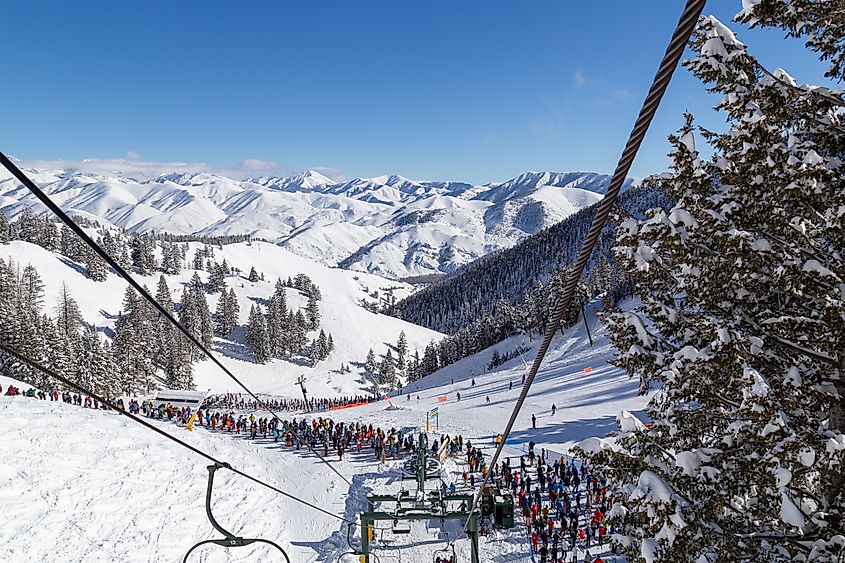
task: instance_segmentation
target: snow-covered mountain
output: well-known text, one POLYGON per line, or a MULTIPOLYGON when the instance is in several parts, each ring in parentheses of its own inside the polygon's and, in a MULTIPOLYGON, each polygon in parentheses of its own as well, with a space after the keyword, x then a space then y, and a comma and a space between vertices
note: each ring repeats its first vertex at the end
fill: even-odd
MULTIPOLYGON (((148 180, 121 175, 106 176, 70 170, 26 170, 64 210, 135 232, 161 232, 210 236, 244 235, 275 242, 300 255, 329 265, 373 273, 392 278, 449 272, 485 254, 508 247, 599 200, 607 188, 610 176, 584 172, 554 173, 527 173, 506 182, 477 185, 460 182, 416 181, 393 175, 338 182, 312 170, 293 177, 265 177, 237 180, 209 173, 168 173, 148 180)), ((0 177, 0 211, 14 218, 25 206, 41 207, 30 193, 5 172, 0 177)))

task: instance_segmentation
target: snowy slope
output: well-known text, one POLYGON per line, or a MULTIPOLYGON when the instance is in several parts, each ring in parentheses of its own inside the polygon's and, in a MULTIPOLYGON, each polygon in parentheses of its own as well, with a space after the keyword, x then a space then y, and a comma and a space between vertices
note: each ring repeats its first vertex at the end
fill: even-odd
MULTIPOLYGON (((415 275, 449 272, 489 252, 506 248, 598 200, 606 190, 610 177, 590 172, 553 173, 527 173, 506 182, 475 186, 467 183, 415 181, 394 174, 339 182, 312 170, 290 178, 270 177, 236 180, 211 173, 172 173, 145 180, 122 175, 105 176, 73 170, 26 171, 63 209, 135 232, 162 232, 207 235, 247 235, 279 243, 296 253, 328 265, 375 273, 394 279, 415 275)), ((33 196, 6 172, 0 172, 0 211, 14 218, 26 205, 42 209, 33 196)))
MULTIPOLYGON (((178 560, 194 541, 215 536, 204 517, 205 461, 112 414, 30 399, 0 397, 0 419, 4 420, 4 454, 0 462, 0 512, 5 520, 0 529, 0 561, 45 560, 62 562, 178 560)), ((596 345, 591 347, 582 324, 555 339, 504 453, 518 457, 529 440, 560 454, 575 442, 613 430, 615 417, 621 410, 638 411, 646 401, 637 395, 637 384, 606 363, 614 353, 591 307, 588 315, 596 345), (531 429, 530 414, 537 414, 538 429, 531 429), (559 409, 553 418, 548 411, 553 401, 559 409)), ((507 352, 523 340, 517 337, 427 377, 411 391, 411 401, 404 396, 394 397, 395 410, 383 402, 332 413, 334 419, 357 420, 382 426, 422 428, 427 410, 439 406, 441 432, 460 434, 491 453, 494 436, 502 430, 518 393, 523 364, 518 358, 489 373, 482 373, 494 349, 507 352), (449 397, 445 403, 436 401, 441 394, 449 397)), ((351 490, 309 455, 280 450, 270 442, 253 443, 200 429, 190 433, 165 423, 162 428, 223 459, 236 462, 238 467, 349 519, 364 508, 364 495, 372 491, 397 491, 400 485, 396 461, 381 467, 367 454, 350 455, 336 466, 354 482, 351 490)), ((215 513, 236 532, 277 540, 291 555, 292 561, 346 562, 345 525, 294 504, 222 471, 215 492, 215 513)), ((400 546, 402 561, 431 561, 434 551, 443 547, 445 538, 437 522, 417 522, 407 537, 378 531, 375 549, 382 561, 395 560, 400 546)), ((509 562, 528 561, 522 530, 481 539, 482 561, 509 562)), ((263 548, 243 548, 229 552, 209 548, 194 561, 277 561, 263 548)), ((456 479, 463 466, 449 461, 445 480, 456 479)), ((469 560, 468 541, 457 541, 459 560, 469 560)), ((533 341, 525 359, 530 362, 538 342, 533 341)))
MULTIPOLYGON (((405 330, 410 349, 422 348, 430 341, 441 337, 440 333, 385 315, 371 313, 359 305, 361 299, 372 300, 367 292, 393 286, 397 300, 410 293, 411 286, 368 274, 327 267, 297 255, 279 246, 263 242, 229 244, 215 250, 215 260, 221 263, 224 258, 231 266, 241 269, 243 275, 227 277, 227 285, 235 289, 240 305, 240 323, 245 326, 252 303, 265 300, 273 293, 277 278, 286 279, 305 272, 320 288, 323 296, 319 304, 322 317, 321 327, 333 336, 336 351, 314 368, 278 359, 263 365, 256 364, 243 343, 243 326, 235 331, 236 342, 215 337, 214 348, 222 362, 249 386, 258 392, 296 396, 300 389, 293 384, 298 376, 304 374, 308 380, 310 393, 314 396, 360 393, 367 385, 361 375, 362 368, 352 366, 352 373, 337 374, 341 363, 362 362, 371 346, 378 355, 386 352, 388 343, 395 344, 401 331, 405 330), (244 277, 253 265, 264 275, 266 281, 250 282, 244 277)), ((105 282, 96 283, 85 277, 83 268, 64 257, 24 241, 13 241, 6 245, 0 245, 0 258, 13 261, 22 266, 33 264, 40 274, 45 284, 45 311, 52 311, 62 284, 66 283, 72 296, 78 301, 84 319, 109 336, 122 306, 126 283, 113 273, 105 282)), ((211 361, 205 361, 195 366, 195 383, 198 389, 226 390, 231 382, 211 361)), ((183 284, 188 283, 195 270, 183 270, 180 275, 165 275, 175 303, 180 300, 183 284)), ((304 307, 308 299, 290 287, 287 291, 288 307, 304 307)), ((154 293, 160 273, 149 276, 135 276, 154 293)), ((219 294, 207 296, 211 312, 215 310, 219 294)), ((201 245, 192 242, 189 257, 201 245)), ((207 282, 207 272, 199 271, 200 278, 207 282)))

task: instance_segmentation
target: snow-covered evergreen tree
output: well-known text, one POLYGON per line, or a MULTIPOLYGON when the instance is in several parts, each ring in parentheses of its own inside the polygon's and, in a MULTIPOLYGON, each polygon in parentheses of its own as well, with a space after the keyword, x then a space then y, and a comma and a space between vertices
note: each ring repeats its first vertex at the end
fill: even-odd
POLYGON ((376 357, 374 352, 372 348, 370 348, 366 356, 365 363, 365 368, 367 372, 371 375, 376 375, 378 367, 376 357))
POLYGON ((216 306, 214 318, 215 326, 215 331, 224 338, 230 338, 232 330, 238 323, 239 304, 232 288, 228 290, 224 284, 216 306))
POLYGON ((305 314, 308 322, 308 330, 315 330, 319 328, 320 318, 320 313, 318 299, 312 292, 308 297, 305 314))
POLYGON ((208 291, 211 293, 216 293, 225 290, 225 272, 221 264, 214 262, 209 270, 208 287, 208 291))
POLYGON ((107 281, 107 266, 104 260, 92 249, 86 246, 81 250, 81 261, 86 265, 86 277, 94 281, 99 282, 107 281))
MULTIPOLYGON (((845 274, 845 126, 843 93, 797 84, 785 71, 766 72, 728 28, 713 17, 702 19, 691 44, 697 55, 686 65, 722 99, 717 107, 728 116, 729 130, 724 133, 702 132, 715 155, 704 161, 695 147, 695 132, 690 115, 673 141, 673 171, 658 179, 676 205, 667 212, 658 209, 643 220, 626 219, 618 230, 619 258, 635 278, 642 303, 633 310, 608 316, 620 365, 640 379, 643 389, 660 384, 646 411, 654 424, 648 429, 630 415, 620 418, 622 432, 600 447, 596 440, 584 445, 592 463, 622 491, 621 501, 610 514, 618 533, 614 539, 630 557, 658 561, 838 561, 842 553, 845 506, 845 300, 842 287, 845 274)), ((778 9, 827 7, 830 12, 813 12, 820 20, 839 13, 837 62, 844 46, 841 3, 772 0, 746 3, 774 15, 778 9)), ((798 34, 815 33, 824 22, 802 20, 812 13, 803 12, 798 34)))
POLYGON ((8 243, 10 239, 9 230, 10 232, 10 225, 8 220, 3 213, 0 213, 0 245, 8 243))
POLYGON ((153 385, 153 376, 155 372, 155 366, 150 356, 150 351, 154 349, 154 341, 152 321, 148 312, 148 307, 144 306, 133 288, 127 287, 124 297, 122 310, 115 324, 115 335, 113 345, 113 353, 120 377, 119 385, 121 393, 131 395, 149 391, 153 385))
POLYGON ((132 265, 143 275, 149 275, 155 269, 154 242, 146 233, 139 235, 132 235, 130 239, 132 265))
POLYGON ((379 383, 383 386, 390 388, 394 387, 396 383, 396 370, 395 361, 391 351, 389 348, 383 358, 379 368, 379 383))
POLYGON ((396 365, 397 368, 400 373, 404 373, 406 365, 406 358, 408 349, 407 337, 403 329, 399 335, 396 347, 397 354, 396 365))
POLYGON ((253 304, 250 311, 247 327, 246 338, 247 344, 251 347, 256 363, 266 363, 271 359, 270 346, 265 319, 264 315, 259 305, 253 304))

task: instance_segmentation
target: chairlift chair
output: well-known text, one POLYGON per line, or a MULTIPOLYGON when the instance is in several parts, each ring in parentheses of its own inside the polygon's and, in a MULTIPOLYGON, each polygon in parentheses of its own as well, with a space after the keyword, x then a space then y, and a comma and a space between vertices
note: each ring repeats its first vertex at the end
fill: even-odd
POLYGON ((393 534, 410 534, 411 530, 410 522, 395 519, 392 524, 392 528, 391 530, 393 534))
POLYGON ((455 547, 452 543, 446 547, 442 549, 435 551, 432 556, 432 563, 438 563, 438 558, 443 559, 439 554, 444 554, 446 559, 451 563, 458 563, 458 559, 456 553, 455 547))
POLYGON ((192 552, 201 546, 208 544, 215 544, 228 548, 245 546, 255 543, 264 543, 274 548, 280 552, 287 563, 291 562, 286 552, 277 544, 269 540, 257 538, 244 538, 233 534, 224 529, 216 520, 212 514, 211 505, 211 497, 213 486, 214 477, 216 470, 224 468, 229 468, 228 464, 215 463, 206 467, 209 472, 206 499, 206 512, 210 522, 215 529, 225 536, 223 539, 210 539, 201 541, 192 546, 185 555, 183 559, 183 563, 187 563, 189 557, 192 552))

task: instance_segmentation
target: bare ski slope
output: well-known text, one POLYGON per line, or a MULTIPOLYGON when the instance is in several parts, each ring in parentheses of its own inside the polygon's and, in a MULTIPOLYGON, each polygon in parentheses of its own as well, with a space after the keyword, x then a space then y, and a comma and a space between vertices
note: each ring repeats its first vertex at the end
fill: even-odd
MULTIPOLYGON (((3 455, 0 459, 0 561, 41 560, 63 562, 119 561, 178 561, 193 542, 217 536, 204 517, 205 461, 116 415, 32 399, 0 397, 0 418, 3 422, 3 455)), ((641 410, 646 399, 637 395, 637 383, 606 363, 614 352, 592 311, 588 312, 596 345, 590 346, 582 323, 556 338, 504 453, 517 457, 529 440, 561 454, 576 441, 613 431, 615 417, 621 410, 641 410), (559 408, 554 418, 548 410, 553 402, 559 408), (537 429, 531 429, 531 414, 537 415, 537 429)), ((384 402, 331 413, 332 418, 365 421, 374 425, 423 428, 427 410, 439 407, 441 432, 460 434, 492 454, 493 437, 503 429, 519 389, 524 367, 519 357, 490 373, 481 373, 494 349, 490 349, 430 376, 408 394, 392 398, 395 408, 384 402)), ((191 433, 166 422, 161 426, 205 450, 326 509, 355 519, 370 491, 396 491, 400 485, 396 461, 380 467, 368 452, 350 456, 335 465, 354 482, 352 490, 310 455, 281 450, 270 441, 256 443, 198 429, 191 433)), ((275 540, 288 550, 292 561, 346 562, 346 526, 222 471, 215 492, 215 512, 221 522, 236 532, 275 540)), ((397 547, 402 546, 402 561, 430 561, 435 550, 444 547, 445 534, 431 523, 417 522, 408 537, 381 532, 375 546, 382 561, 396 561, 397 547)), ((482 539, 482 561, 524 561, 525 545, 520 530, 482 539)), ((191 557, 193 561, 281 561, 263 546, 235 549, 207 548, 191 557)), ((468 561, 469 542, 457 541, 458 557, 468 561)), ((497 346, 500 351, 511 350, 520 340, 519 336, 497 346)), ((462 469, 453 464, 449 479, 462 469)), ((537 340, 525 357, 530 362, 537 340)))

